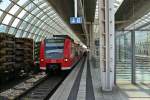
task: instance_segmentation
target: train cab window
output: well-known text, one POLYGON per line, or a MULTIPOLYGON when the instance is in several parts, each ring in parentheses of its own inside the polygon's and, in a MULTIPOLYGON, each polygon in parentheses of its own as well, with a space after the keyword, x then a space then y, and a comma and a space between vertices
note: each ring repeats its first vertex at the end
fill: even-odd
POLYGON ((48 39, 46 40, 45 41, 45 54, 46 58, 55 58, 53 59, 63 58, 64 44, 64 39, 48 39))

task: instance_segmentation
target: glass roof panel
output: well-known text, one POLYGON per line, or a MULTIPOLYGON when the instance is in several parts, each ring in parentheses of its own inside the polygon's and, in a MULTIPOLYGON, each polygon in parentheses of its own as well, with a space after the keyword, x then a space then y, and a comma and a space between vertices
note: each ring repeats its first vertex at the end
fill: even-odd
POLYGON ((36 29, 35 34, 39 34, 38 33, 40 30, 38 27, 37 30, 36 29))
POLYGON ((23 21, 19 28, 20 29, 24 29, 24 27, 28 24, 24 21, 23 21))
POLYGON ((46 7, 48 8, 42 10, 45 12, 51 9, 51 7, 46 7))
POLYGON ((0 5, 0 9, 4 10, 8 7, 11 2, 8 0, 2 0, 4 1, 1 0, 0 5))
POLYGON ((56 13, 52 10, 50 11, 49 11, 48 15, 52 15, 56 13))
POLYGON ((42 14, 44 13, 42 12, 38 13, 36 16, 38 17, 42 14))
POLYGON ((47 5, 46 1, 45 3, 44 3, 38 6, 41 8, 47 5))
POLYGON ((31 31, 32 33, 36 31, 35 30, 38 28, 34 27, 33 27, 31 31))
POLYGON ((31 26, 32 28, 31 24, 28 24, 27 28, 24 30, 28 31, 31 26))
POLYGON ((30 20, 34 18, 34 16, 30 14, 24 19, 24 20, 28 22, 30 22, 30 20))
POLYGON ((30 11, 33 7, 37 7, 32 3, 29 4, 29 5, 25 7, 25 10, 30 11))
POLYGON ((46 18, 48 16, 44 16, 40 19, 42 20, 46 18))
POLYGON ((27 12, 24 10, 22 10, 18 16, 18 18, 22 18, 27 12))
POLYGON ((36 12, 41 10, 39 8, 35 8, 37 9, 34 9, 31 13, 35 15, 36 12))
POLYGON ((0 32, 5 32, 6 30, 6 26, 1 24, 0 27, 0 32))
POLYGON ((39 26, 39 24, 43 21, 38 20, 38 21, 35 25, 35 26, 39 26))
POLYGON ((12 17, 11 15, 7 14, 2 22, 4 24, 8 25, 12 17))
POLYGON ((53 18, 58 15, 55 13, 53 15, 52 13, 50 17, 53 18))
POLYGON ((33 33, 29 33, 28 36, 28 38, 31 38, 32 34, 33 33))
POLYGON ((3 13, 2 10, 1 12, 0 10, 0 17, 3 13))
POLYGON ((24 32, 22 36, 23 37, 25 37, 27 34, 27 32, 24 32))
POLYGON ((29 0, 20 0, 16 3, 21 6, 27 2, 29 0))
POLYGON ((13 15, 16 13, 19 8, 19 6, 15 5, 9 10, 11 11, 7 12, 13 15))
POLYGON ((16 18, 13 23, 12 26, 15 27, 17 26, 20 20, 17 18, 16 18))
POLYGON ((14 34, 15 28, 11 27, 10 28, 8 33, 13 34, 14 34))
POLYGON ((21 37, 22 31, 23 30, 18 30, 15 36, 17 37, 21 37))
POLYGON ((33 0, 33 2, 37 4, 38 3, 44 0, 33 0))

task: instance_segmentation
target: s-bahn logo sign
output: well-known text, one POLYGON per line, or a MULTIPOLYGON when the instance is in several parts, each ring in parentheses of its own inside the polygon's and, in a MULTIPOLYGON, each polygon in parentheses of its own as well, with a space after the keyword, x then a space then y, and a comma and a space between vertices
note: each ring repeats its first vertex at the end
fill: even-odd
POLYGON ((82 24, 82 17, 70 17, 70 24, 82 24))

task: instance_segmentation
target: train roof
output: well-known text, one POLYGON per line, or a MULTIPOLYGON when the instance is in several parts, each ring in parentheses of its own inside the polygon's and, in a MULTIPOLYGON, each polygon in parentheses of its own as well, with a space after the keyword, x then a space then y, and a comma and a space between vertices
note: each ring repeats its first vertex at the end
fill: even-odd
POLYGON ((71 38, 67 35, 53 35, 54 38, 71 38))
POLYGON ((72 38, 67 35, 54 35, 52 36, 56 39, 64 39, 68 38, 72 40, 73 42, 74 40, 72 38))

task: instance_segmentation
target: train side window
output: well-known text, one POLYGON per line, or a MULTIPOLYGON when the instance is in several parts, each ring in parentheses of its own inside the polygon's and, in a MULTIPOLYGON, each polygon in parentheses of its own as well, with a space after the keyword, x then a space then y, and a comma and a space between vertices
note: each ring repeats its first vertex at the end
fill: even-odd
POLYGON ((71 45, 71 50, 72 56, 75 56, 75 50, 73 42, 71 45))
POLYGON ((79 56, 78 51, 76 48, 75 52, 75 56, 79 56))

